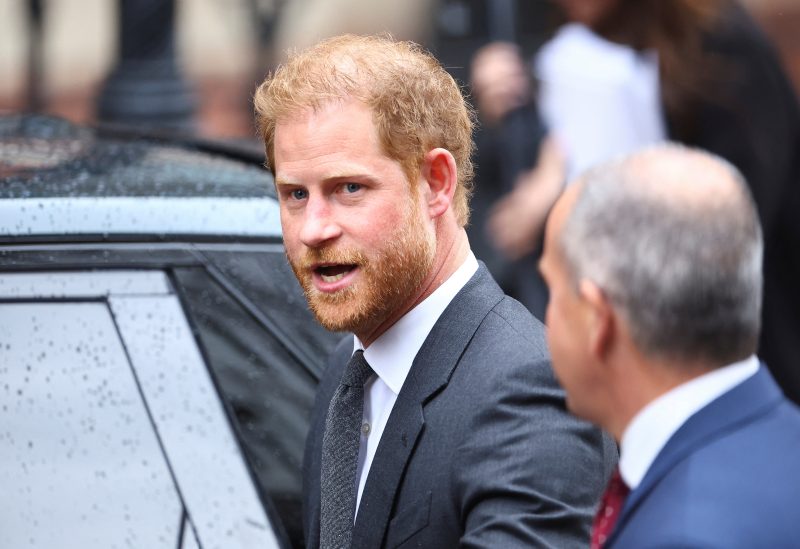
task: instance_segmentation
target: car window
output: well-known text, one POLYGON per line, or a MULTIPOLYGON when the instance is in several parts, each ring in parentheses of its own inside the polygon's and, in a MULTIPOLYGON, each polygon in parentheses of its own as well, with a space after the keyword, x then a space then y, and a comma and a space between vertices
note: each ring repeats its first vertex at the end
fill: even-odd
POLYGON ((281 247, 280 254, 238 251, 203 251, 204 267, 174 268, 175 285, 181 293, 219 389, 235 420, 240 438, 254 473, 291 539, 298 545, 302 543, 301 491, 302 487, 302 461, 309 416, 320 372, 330 351, 341 336, 324 331, 316 324, 307 308, 299 287, 287 265, 281 247))
POLYGON ((0 470, 0 528, 4 546, 77 548, 96 547, 280 547, 273 525, 262 504, 234 433, 178 299, 164 273, 148 271, 99 271, 86 273, 17 273, 0 275, 0 388, 3 392, 0 435, 3 451, 0 470))

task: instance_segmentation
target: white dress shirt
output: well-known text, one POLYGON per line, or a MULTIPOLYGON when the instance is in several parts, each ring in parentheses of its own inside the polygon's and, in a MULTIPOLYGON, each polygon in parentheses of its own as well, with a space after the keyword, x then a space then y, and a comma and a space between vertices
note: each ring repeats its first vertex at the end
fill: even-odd
MULTIPOLYGON (((357 513, 366 480, 380 439, 398 395, 410 370, 414 359, 434 325, 450 303, 478 269, 478 263, 471 251, 463 264, 440 286, 433 293, 402 317, 364 351, 364 357, 376 374, 365 385, 365 397, 357 476, 358 482, 356 509, 357 513)), ((363 349, 362 343, 354 335, 354 350, 363 349)))
POLYGON ((593 33, 588 27, 575 23, 563 25, 554 38, 541 47, 536 57, 534 70, 539 83, 539 109, 545 123, 565 150, 567 159, 568 181, 599 162, 604 162, 666 139, 666 130, 662 112, 657 55, 654 51, 639 52, 627 46, 611 42, 593 33))
POLYGON ((619 466, 621 476, 631 490, 637 488, 657 456, 675 432, 693 415, 717 398, 756 373, 759 367, 758 359, 753 355, 745 360, 711 371, 673 389, 651 402, 640 411, 625 429, 621 441, 619 466))

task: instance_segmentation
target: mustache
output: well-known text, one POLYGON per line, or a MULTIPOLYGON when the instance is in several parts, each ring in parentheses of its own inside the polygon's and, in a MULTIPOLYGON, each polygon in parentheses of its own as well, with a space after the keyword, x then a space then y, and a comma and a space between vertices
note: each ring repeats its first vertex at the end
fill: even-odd
POLYGON ((300 269, 311 269, 314 265, 325 264, 358 265, 364 265, 367 261, 365 254, 357 250, 351 249, 313 248, 307 249, 298 257, 294 259, 290 258, 290 262, 300 269))

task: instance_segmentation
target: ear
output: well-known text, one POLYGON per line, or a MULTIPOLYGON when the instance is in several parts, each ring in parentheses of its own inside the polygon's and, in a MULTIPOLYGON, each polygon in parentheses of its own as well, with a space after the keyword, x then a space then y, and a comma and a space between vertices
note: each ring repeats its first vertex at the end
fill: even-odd
POLYGON ((616 312, 604 292, 593 282, 587 279, 581 279, 579 286, 579 293, 587 308, 590 351, 594 357, 602 362, 607 356, 618 338, 616 312))
POLYGON ((428 152, 424 158, 422 174, 426 184, 423 190, 423 197, 428 208, 429 214, 432 219, 443 215, 451 205, 457 184, 457 170, 454 158, 450 152, 442 148, 435 148, 428 152))

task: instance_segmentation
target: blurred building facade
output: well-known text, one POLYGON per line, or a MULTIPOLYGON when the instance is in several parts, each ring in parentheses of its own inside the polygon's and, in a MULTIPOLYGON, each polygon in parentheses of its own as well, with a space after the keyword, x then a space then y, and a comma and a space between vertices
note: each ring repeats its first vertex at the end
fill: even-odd
MULTIPOLYGON (((200 134, 211 137, 247 138, 253 136, 250 97, 256 85, 281 55, 280 51, 295 41, 301 45, 316 37, 301 38, 303 32, 330 34, 313 13, 333 13, 340 4, 344 14, 356 9, 357 0, 176 0, 176 53, 179 66, 198 97, 197 128, 200 134), (278 13, 285 13, 286 24, 281 27, 278 13)), ((93 121, 96 116, 96 101, 104 81, 116 61, 118 42, 117 2, 108 0, 42 0, 42 38, 38 43, 41 61, 40 92, 43 110, 80 122, 93 121)), ((490 12, 493 7, 514 4, 509 0, 422 0, 410 2, 372 0, 373 10, 384 17, 359 17, 363 26, 375 25, 374 31, 392 30, 396 34, 426 42, 463 81, 469 56, 481 40, 480 34, 491 33, 482 17, 474 16, 479 11, 490 12), (407 12, 401 29, 387 28, 400 12, 407 12)), ((29 60, 32 33, 29 23, 29 0, 0 0, 0 113, 29 109, 29 60)), ((800 90, 800 3, 795 0, 744 0, 744 4, 752 11, 779 51, 799 94, 800 90)), ((548 10, 548 0, 518 2, 517 12, 530 19, 548 10)), ((545 33, 548 23, 544 22, 514 22, 515 27, 545 33)))

